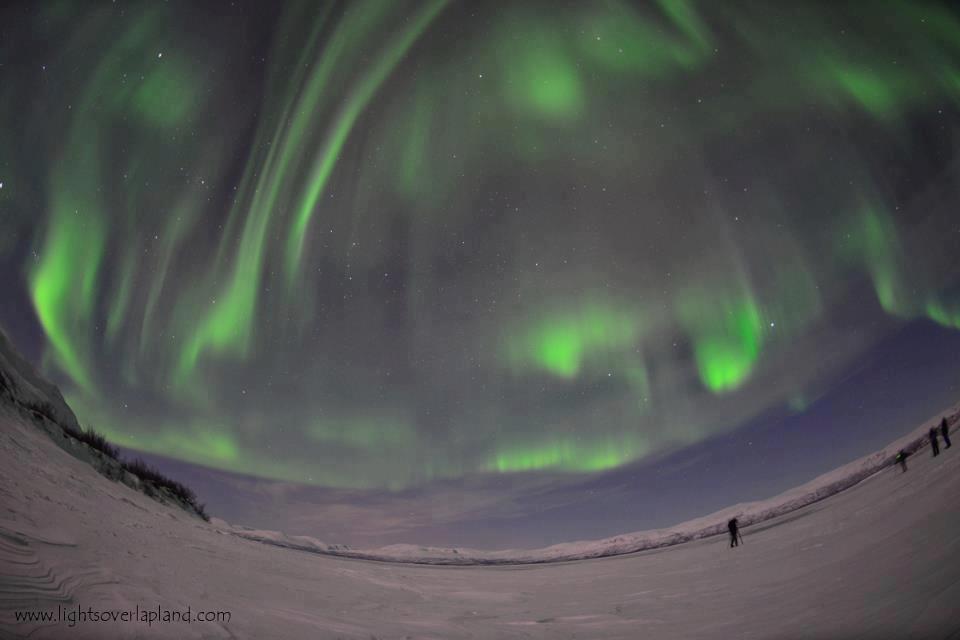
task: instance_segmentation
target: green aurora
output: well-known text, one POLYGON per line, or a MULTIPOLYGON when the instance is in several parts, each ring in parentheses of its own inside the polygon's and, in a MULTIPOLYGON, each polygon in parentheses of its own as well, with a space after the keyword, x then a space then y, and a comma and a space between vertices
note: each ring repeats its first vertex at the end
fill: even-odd
POLYGON ((7 231, 30 247, 0 240, 0 258, 13 265, 45 340, 43 362, 81 418, 123 446, 259 477, 334 487, 400 489, 472 474, 529 472, 588 473, 611 469, 724 432, 774 406, 805 410, 808 391, 859 353, 815 338, 862 279, 873 288, 863 314, 883 314, 880 325, 922 319, 960 330, 959 268, 938 246, 937 237, 956 227, 956 169, 945 168, 922 194, 891 184, 876 143, 894 146, 901 161, 911 156, 915 122, 956 108, 960 99, 960 18, 946 9, 924 3, 836 4, 829 19, 811 3, 781 7, 679 0, 489 5, 450 2, 394 3, 362 0, 343 4, 292 2, 253 24, 172 2, 89 9, 65 1, 46 5, 30 34, 9 34, 0 47, 6 61, 31 37, 60 43, 49 56, 9 75, 0 91, 3 122, 25 122, 3 144, 0 202, 7 231), (826 372, 784 375, 796 351, 839 354, 826 372), (38 160, 13 161, 28 144, 38 160))

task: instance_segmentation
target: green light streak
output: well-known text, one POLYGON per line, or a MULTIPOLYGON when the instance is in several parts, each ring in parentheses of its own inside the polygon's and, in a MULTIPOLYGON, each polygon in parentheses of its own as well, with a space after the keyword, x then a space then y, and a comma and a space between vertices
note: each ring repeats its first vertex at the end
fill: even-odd
POLYGON ((576 311, 558 313, 534 322, 508 340, 506 346, 506 358, 515 371, 540 370, 561 378, 572 379, 579 374, 584 361, 592 357, 631 348, 635 345, 640 333, 640 325, 636 314, 599 303, 591 303, 576 311))
POLYGON ((226 424, 217 416, 196 415, 178 420, 148 418, 123 411, 115 413, 105 408, 101 400, 80 393, 67 393, 67 400, 84 425, 92 425, 112 442, 130 449, 167 456, 216 469, 262 478, 334 488, 403 490, 433 479, 456 477, 464 470, 430 447, 430 443, 416 440, 418 436, 401 412, 362 413, 298 428, 295 432, 304 434, 307 439, 291 444, 278 439, 270 442, 275 446, 270 455, 262 455, 262 444, 241 436, 236 427, 226 424))
POLYGON ((75 143, 70 146, 72 155, 65 158, 55 176, 52 190, 55 195, 50 211, 50 218, 39 261, 30 278, 31 297, 40 322, 50 342, 59 364, 76 385, 90 393, 95 386, 86 348, 96 293, 95 285, 103 257, 106 229, 101 217, 102 207, 92 187, 97 184, 95 163, 97 144, 86 136, 83 144, 75 143))
POLYGON ((146 355, 148 347, 156 335, 155 324, 158 316, 157 307, 164 289, 174 255, 181 242, 191 228, 195 221, 196 211, 196 201, 186 199, 173 209, 170 221, 166 229, 159 252, 159 259, 154 270, 147 296, 139 339, 139 350, 141 355, 146 355))
POLYGON ((330 134, 314 162, 287 241, 287 271, 288 282, 292 282, 300 266, 305 234, 318 202, 343 147, 357 119, 387 77, 415 42, 445 6, 446 0, 435 0, 419 13, 390 45, 351 93, 331 126, 330 134))
POLYGON ((762 314, 759 307, 752 297, 744 295, 730 296, 720 296, 698 292, 684 292, 678 302, 679 319, 692 338, 696 363, 701 380, 712 393, 724 393, 739 388, 749 377, 759 357, 764 338, 762 314))
POLYGON ((960 329, 960 305, 956 304, 949 306, 938 300, 930 300, 925 307, 925 312, 928 318, 932 320, 936 323, 947 328, 960 329))
POLYGON ((901 269, 901 251, 897 237, 896 229, 890 216, 880 208, 865 206, 852 219, 852 223, 840 237, 840 255, 863 264, 868 270, 878 299, 884 311, 892 315, 905 316, 911 315, 911 297, 907 291, 901 269))
POLYGON ((135 266, 132 259, 132 254, 128 254, 119 274, 119 284, 116 288, 116 294, 111 303, 107 320, 106 333, 108 339, 114 339, 120 328, 129 305, 135 266))
POLYGON ((878 300, 884 311, 890 315, 906 319, 925 316, 939 325, 949 328, 960 328, 960 309, 944 303, 940 297, 929 292, 932 287, 924 281, 911 278, 906 271, 907 261, 904 248, 901 244, 895 222, 889 213, 876 206, 864 206, 849 220, 839 236, 840 257, 865 267, 870 276, 878 300))
POLYGON ((620 73, 637 74, 648 77, 663 77, 677 70, 692 70, 700 66, 711 53, 708 35, 691 3, 680 0, 661 0, 659 4, 664 13, 679 30, 680 36, 668 35, 660 24, 644 16, 625 3, 614 2, 605 4, 602 11, 587 9, 579 21, 584 27, 578 26, 580 52, 604 70, 620 73))
POLYGON ((84 356, 76 345, 84 344, 77 328, 88 320, 92 299, 92 283, 98 271, 102 254, 102 230, 95 227, 95 223, 86 223, 65 217, 52 227, 44 246, 42 259, 32 278, 32 297, 39 319, 56 354, 58 362, 77 385, 88 390, 92 388, 92 378, 84 356), (70 316, 77 319, 73 322, 69 321, 70 316))
POLYGON ((542 445, 511 448, 496 453, 487 465, 487 470, 505 473, 544 470, 550 470, 566 472, 594 472, 612 469, 640 458, 648 452, 648 446, 637 437, 611 438, 605 442, 583 443, 575 438, 562 438, 542 445))
MULTIPOLYGON (((192 316, 181 321, 188 327, 188 339, 183 343, 174 375, 174 385, 181 389, 189 385, 202 353, 241 358, 249 354, 261 284, 268 226, 281 193, 292 179, 290 169, 305 153, 305 137, 337 61, 348 44, 348 34, 363 36, 382 14, 371 12, 350 12, 346 27, 337 30, 333 39, 299 99, 287 101, 282 108, 265 160, 252 158, 245 171, 242 192, 246 194, 253 176, 258 175, 248 208, 239 202, 232 210, 229 224, 233 226, 235 220, 244 220, 240 243, 233 256, 233 264, 226 277, 227 284, 209 299, 190 305, 202 318, 198 323, 192 316)), ((294 80, 302 79, 307 66, 305 50, 300 55, 294 80)), ((312 43, 318 39, 325 15, 315 22, 308 41, 312 43)), ((218 256, 218 263, 229 254, 226 244, 222 244, 218 256)), ((264 130, 257 134, 263 143, 270 139, 264 130)))
POLYGON ((660 8, 695 47, 699 53, 706 53, 711 45, 706 28, 694 6, 694 2, 690 0, 657 0, 660 8))
POLYGON ((880 117, 887 117, 894 111, 898 101, 898 91, 887 79, 874 72, 867 70, 857 70, 849 68, 835 68, 834 73, 834 80, 841 89, 845 91, 867 110, 880 117))

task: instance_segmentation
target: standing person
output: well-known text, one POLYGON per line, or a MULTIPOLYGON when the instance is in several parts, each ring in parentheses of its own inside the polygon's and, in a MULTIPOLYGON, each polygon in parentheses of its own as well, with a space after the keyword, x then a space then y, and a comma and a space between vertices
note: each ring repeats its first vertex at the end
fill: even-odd
POLYGON ((730 535, 730 547, 739 546, 739 543, 742 542, 742 536, 740 536, 738 529, 737 518, 733 518, 728 521, 728 528, 730 535))
POLYGON ((951 448, 951 442, 949 436, 949 428, 948 423, 946 418, 944 417, 941 422, 940 427, 940 431, 941 435, 944 440, 945 444, 945 448, 951 448))
POLYGON ((936 428, 931 426, 928 433, 933 453, 933 457, 939 455, 939 447, 936 428))
POLYGON ((896 456, 895 460, 901 467, 903 472, 907 471, 906 459, 908 455, 902 448, 896 456))

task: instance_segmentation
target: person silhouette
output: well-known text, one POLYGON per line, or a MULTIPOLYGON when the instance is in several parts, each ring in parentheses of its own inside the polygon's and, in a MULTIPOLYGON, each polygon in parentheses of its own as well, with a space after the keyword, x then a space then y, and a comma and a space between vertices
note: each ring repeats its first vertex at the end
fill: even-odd
POLYGON ((946 418, 943 418, 940 425, 940 433, 945 443, 945 448, 951 448, 951 442, 949 436, 949 426, 946 418))
POLYGON ((937 435, 937 431, 935 427, 931 427, 928 433, 931 445, 933 456, 939 455, 939 447, 937 435))
POLYGON ((739 545, 742 541, 742 536, 739 534, 737 518, 733 518, 728 521, 728 528, 730 535, 730 547, 740 546, 739 545))
POLYGON ((906 459, 908 455, 902 448, 897 454, 895 460, 901 467, 903 472, 907 471, 906 459))

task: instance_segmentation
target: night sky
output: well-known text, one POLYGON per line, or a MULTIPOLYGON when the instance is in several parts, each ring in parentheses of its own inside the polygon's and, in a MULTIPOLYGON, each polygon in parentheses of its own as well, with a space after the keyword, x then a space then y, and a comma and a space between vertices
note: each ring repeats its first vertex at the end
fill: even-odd
POLYGON ((60 388, 82 422, 194 486, 213 514, 235 521, 354 544, 412 542, 522 547, 665 525, 743 500, 763 498, 876 449, 960 397, 960 11, 926 2, 739 3, 668 0, 649 2, 151 2, 29 2, 0 9, 0 265, 4 278, 0 326, 60 388))

